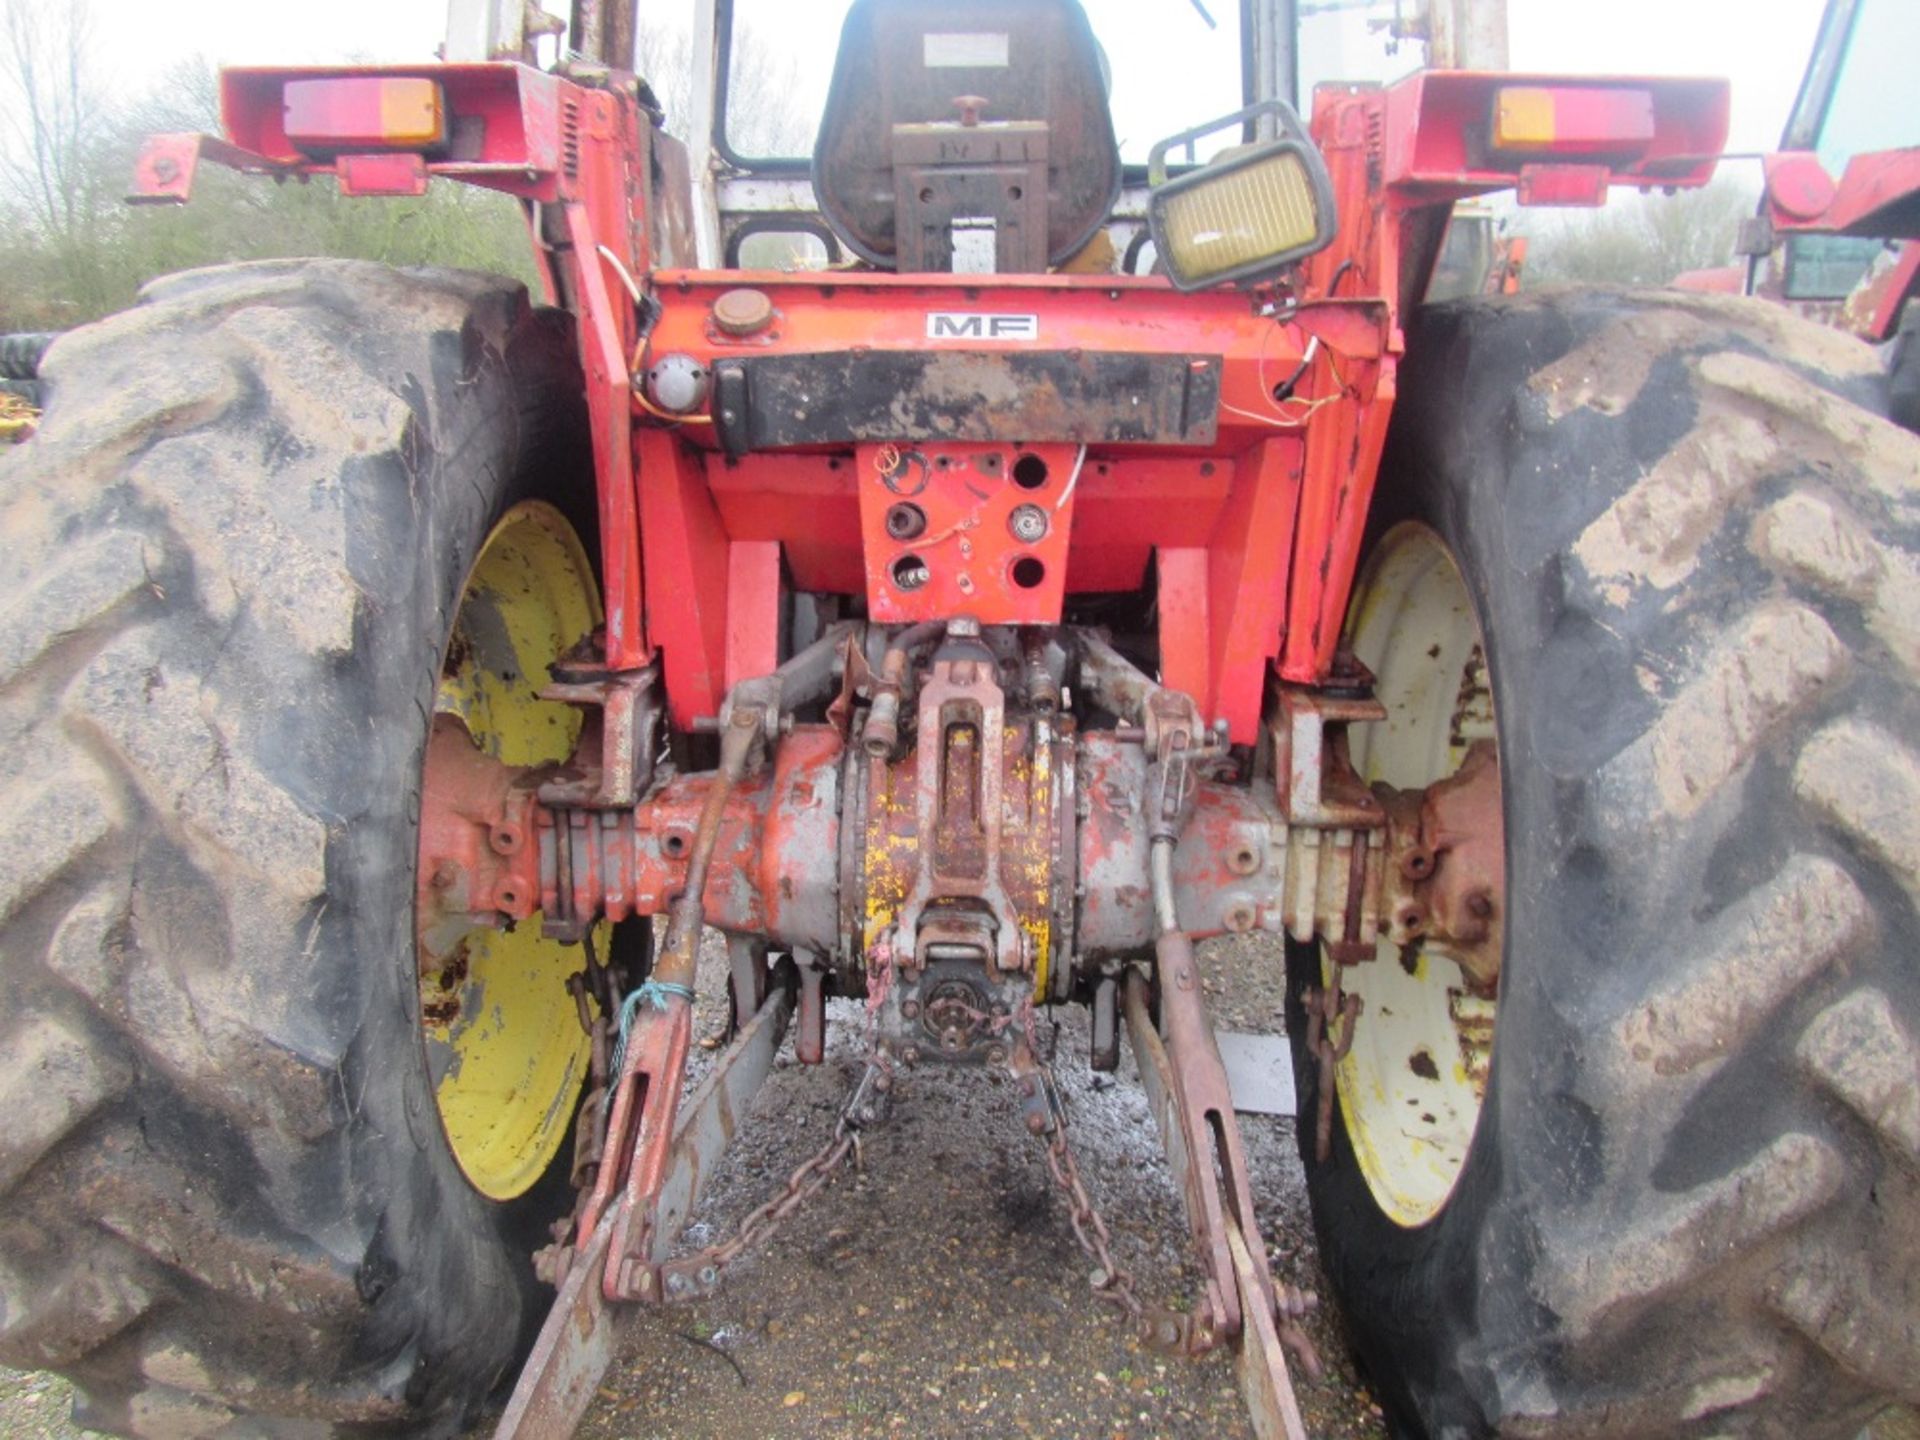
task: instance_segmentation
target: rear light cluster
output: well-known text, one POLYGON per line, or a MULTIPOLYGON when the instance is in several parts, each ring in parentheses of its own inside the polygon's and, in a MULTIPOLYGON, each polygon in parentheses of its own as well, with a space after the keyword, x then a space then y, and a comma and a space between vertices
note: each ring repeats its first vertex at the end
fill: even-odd
POLYGON ((440 84, 424 77, 352 76, 291 80, 284 85, 283 124, 287 140, 302 153, 323 158, 347 153, 386 150, 430 150, 443 144, 447 135, 445 98, 440 84))
POLYGON ((1490 129, 1490 148, 1501 157, 1526 158, 1634 159, 1646 153, 1657 133, 1653 93, 1646 88, 1591 85, 1508 85, 1496 90, 1490 129))

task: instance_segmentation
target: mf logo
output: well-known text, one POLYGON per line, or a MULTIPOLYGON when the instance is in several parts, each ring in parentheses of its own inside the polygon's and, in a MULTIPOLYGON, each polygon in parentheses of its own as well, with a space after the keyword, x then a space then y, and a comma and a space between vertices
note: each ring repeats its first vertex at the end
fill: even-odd
POLYGON ((1034 314, 999 314, 976 312, 928 312, 926 335, 931 340, 988 340, 1021 341, 1038 339, 1038 317, 1034 314))

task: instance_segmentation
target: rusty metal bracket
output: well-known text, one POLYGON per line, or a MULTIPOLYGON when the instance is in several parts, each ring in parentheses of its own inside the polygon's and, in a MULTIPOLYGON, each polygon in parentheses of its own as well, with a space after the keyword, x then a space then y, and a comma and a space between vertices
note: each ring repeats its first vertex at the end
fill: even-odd
POLYGON ((540 692, 540 699, 580 705, 598 718, 600 752, 597 766, 582 766, 541 786, 538 798, 548 807, 623 811, 636 805, 652 780, 653 748, 662 713, 657 663, 639 669, 556 680, 540 692))
MULTIPOLYGON (((615 1355, 622 1314, 611 1307, 602 1282, 616 1227, 612 1222, 596 1224, 566 1272, 558 1294, 496 1432, 496 1440, 540 1440, 572 1433, 591 1402, 601 1377, 615 1355)), ((695 1208, 721 1154, 737 1130, 757 1090, 769 1073, 793 1006, 791 987, 780 984, 717 1062, 680 1112, 654 1204, 650 1260, 660 1262, 695 1208)))
POLYGON ((1100 632, 1088 631, 1079 636, 1080 683, 1100 706, 1117 716, 1138 721, 1138 735, 1150 757, 1142 812, 1152 838, 1177 841, 1192 813, 1198 784, 1206 767, 1227 757, 1224 732, 1207 727, 1195 701, 1183 692, 1164 688, 1118 652, 1100 632))
POLYGON ((1006 821, 1003 799, 1005 782, 1006 708, 994 652, 983 643, 978 622, 958 617, 945 626, 945 640, 919 690, 915 753, 918 850, 916 868, 895 921, 901 951, 919 969, 947 948, 978 954, 1001 972, 1014 973, 1032 968, 1020 929, 997 924, 993 918, 1014 913, 1002 878, 1001 859, 1006 821), (965 901, 969 910, 944 909, 954 901, 965 901))
POLYGON ((1474 993, 1487 998, 1497 993, 1504 941, 1504 833, 1498 752, 1492 740, 1474 741, 1455 773, 1419 791, 1400 791, 1384 785, 1374 787, 1389 816, 1385 887, 1380 904, 1390 941, 1400 946, 1430 942, 1459 964, 1474 993))
POLYGON ((1366 783, 1354 772, 1347 748, 1346 727, 1351 723, 1385 720, 1386 707, 1370 695, 1339 696, 1305 687, 1275 683, 1268 721, 1274 752, 1275 783, 1282 811, 1290 825, 1323 828, 1379 828, 1385 824, 1384 811, 1366 783))
POLYGON ((244 173, 284 176, 299 172, 298 162, 279 161, 235 145, 220 137, 196 133, 174 133, 149 136, 143 143, 135 163, 133 190, 125 197, 128 204, 184 204, 190 201, 200 161, 204 160, 244 173))

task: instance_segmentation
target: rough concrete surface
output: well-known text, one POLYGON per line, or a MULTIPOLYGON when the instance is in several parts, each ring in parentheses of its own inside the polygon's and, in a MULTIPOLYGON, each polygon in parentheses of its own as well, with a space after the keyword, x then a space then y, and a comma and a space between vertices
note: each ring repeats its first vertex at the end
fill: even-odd
MULTIPOLYGON (((865 1141, 863 1169, 843 1173, 783 1228, 770 1249, 739 1261, 713 1301, 638 1314, 580 1434, 586 1440, 644 1437, 1035 1436, 1251 1436, 1228 1354, 1192 1362, 1140 1349, 1117 1313, 1095 1300, 1041 1147, 1022 1130, 1011 1084, 984 1071, 925 1066, 905 1076, 888 1122, 865 1141)), ((1114 1233, 1114 1251, 1148 1304, 1188 1301, 1196 1283, 1183 1217, 1126 1047, 1117 1077, 1089 1072, 1085 1010, 1061 1009, 1055 1067, 1070 1108, 1074 1145, 1085 1182, 1114 1233)), ((793 1063, 790 1040, 695 1218, 684 1248, 722 1238, 827 1139, 864 1051, 860 1005, 836 1001, 830 1011, 828 1063, 810 1068, 793 1063)), ((1320 1289, 1292 1122, 1248 1115, 1242 1122, 1266 1236, 1279 1276, 1320 1289)), ((1282 979, 1278 944, 1250 936, 1201 946, 1209 1003, 1219 1029, 1278 1033, 1282 979)), ((1310 1434, 1323 1440, 1384 1436, 1377 1408, 1353 1374, 1328 1312, 1309 1323, 1328 1372, 1321 1383, 1294 1376, 1310 1434)), ((0 1371, 0 1440, 73 1440, 62 1382, 0 1371)), ((723 1017, 724 951, 711 943, 703 954, 699 1033, 714 1033, 723 1017)), ((696 1070, 713 1056, 696 1050, 696 1070)))

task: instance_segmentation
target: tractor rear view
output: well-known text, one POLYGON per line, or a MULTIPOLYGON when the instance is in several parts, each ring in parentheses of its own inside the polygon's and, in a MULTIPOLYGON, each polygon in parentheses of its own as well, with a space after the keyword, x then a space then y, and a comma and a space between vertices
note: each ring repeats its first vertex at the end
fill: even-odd
MULTIPOLYGON (((1290 3, 1249 0, 1224 82, 1241 105, 1134 154, 1133 96, 1175 102, 1120 42, 1138 10, 1064 0, 852 0, 811 160, 745 160, 725 142, 734 4, 696 5, 692 143, 671 140, 634 54, 634 12, 581 1, 564 63, 542 70, 518 6, 459 7, 446 65, 225 72, 222 137, 158 136, 140 157, 136 199, 184 203, 202 162, 382 196, 470 182, 524 201, 545 303, 494 277, 311 260, 211 269, 153 282, 134 311, 61 338, 40 365, 41 429, 0 463, 0 705, 11 826, 0 840, 0 1356, 72 1375, 89 1425, 135 1435, 450 1433, 511 1382, 503 1435, 564 1436, 587 1405, 634 1308, 696 1299, 834 1174, 921 1066, 1003 1071, 1116 1321, 1169 1352, 1231 1351, 1257 1434, 1301 1436, 1292 1374, 1317 1367, 1288 1275, 1274 1273, 1192 947, 1209 935, 1270 932, 1296 1057, 1302 1149, 1326 1274, 1376 1392, 1406 1435, 1840 1435, 1920 1395, 1920 982, 1912 958, 1920 867, 1919 441, 1880 418, 1886 381, 1864 347, 1765 306, 1709 297, 1571 292, 1419 305, 1456 199, 1513 188, 1530 204, 1705 182, 1726 136, 1726 87, 1710 80, 1567 80, 1474 68, 1469 7, 1433 7, 1430 68, 1389 87, 1324 86, 1295 113, 1290 3), (1190 1291, 1118 1265, 1035 1017, 1068 1002, 1090 1006, 1096 1069, 1133 1059, 1191 1223, 1190 1291), (679 1234, 780 1045, 819 1064, 830 996, 857 997, 864 1073, 814 1158, 723 1243, 693 1251, 679 1234), (727 943, 730 1035, 697 1086, 686 1085, 698 945, 715 929, 727 943), (822 269, 743 270, 741 252, 766 231, 817 242, 822 269)), ((1197 20, 1171 4, 1150 39, 1197 20)))

